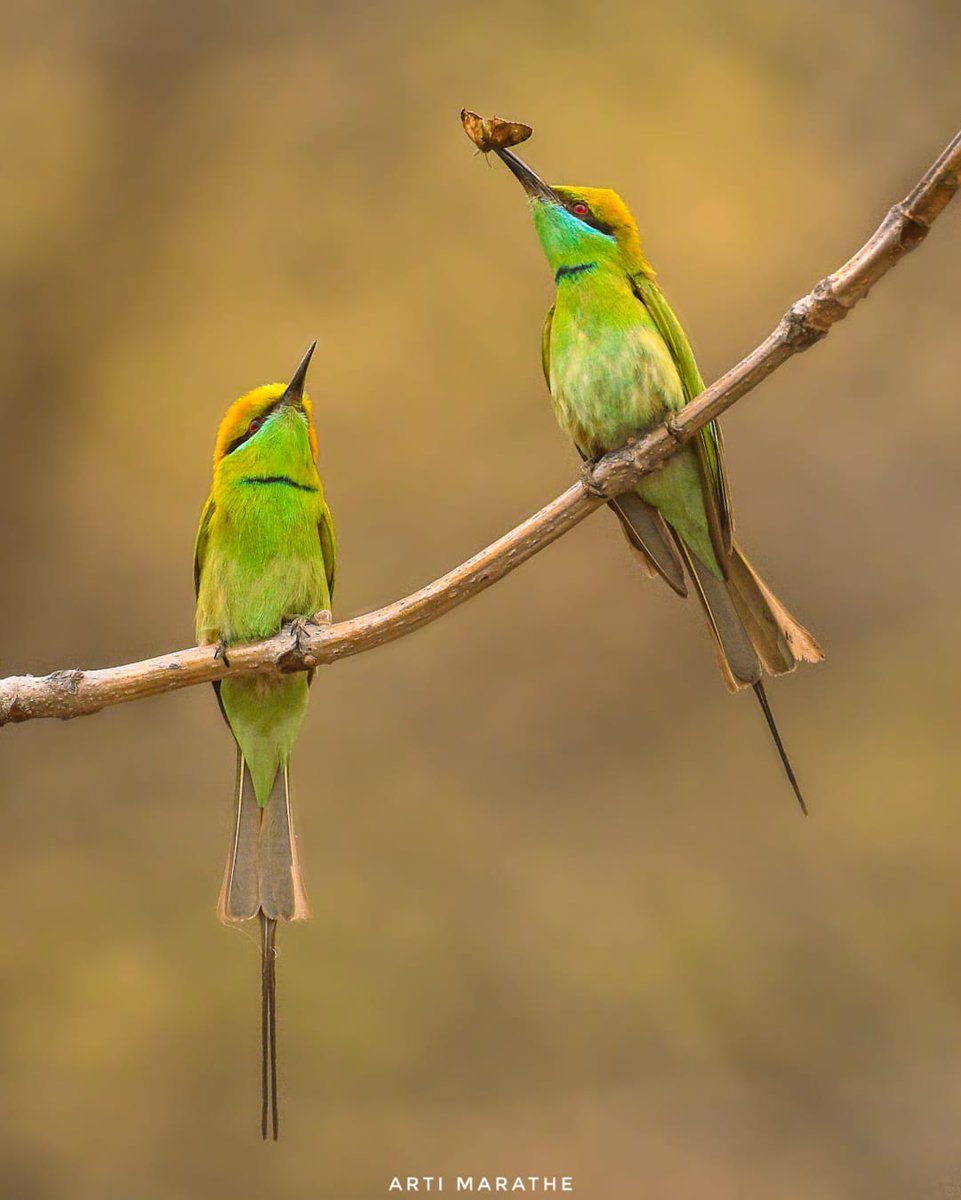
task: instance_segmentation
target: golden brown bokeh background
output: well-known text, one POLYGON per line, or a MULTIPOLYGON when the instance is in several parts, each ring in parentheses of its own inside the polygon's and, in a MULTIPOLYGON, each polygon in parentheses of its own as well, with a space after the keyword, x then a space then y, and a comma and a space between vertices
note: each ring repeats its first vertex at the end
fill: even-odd
MULTIPOLYGON (((585 1199, 896 1200, 961 1195, 961 839, 959 701, 961 204, 849 320, 725 419, 741 535, 764 572, 826 645, 828 661, 770 689, 813 806, 801 820, 751 700, 726 697, 696 610, 640 576, 613 521, 599 514, 487 594, 407 640, 322 671, 294 766, 302 842, 316 920, 281 936, 282 1142, 264 1149, 257 1135, 257 956, 252 935, 218 928, 213 911, 228 831, 233 749, 206 687, 65 723, 39 722, 2 731, 2 1181, 18 1200, 201 1197, 369 1200, 396 1174, 572 1174, 585 1199)), ((945 1, 576 3, 186 4, 7 2, 3 18, 2 327, 2 673, 119 663, 190 643, 191 553, 217 422, 235 394, 289 374, 312 337, 323 470, 342 542, 337 615, 352 615, 400 596, 466 557, 568 485, 577 465, 553 423, 537 357, 551 283, 514 181, 473 153, 457 121, 462 104, 533 123, 525 157, 553 181, 617 186, 632 205, 662 280, 712 378, 764 337, 788 304, 856 248, 955 132, 961 8, 945 1)))

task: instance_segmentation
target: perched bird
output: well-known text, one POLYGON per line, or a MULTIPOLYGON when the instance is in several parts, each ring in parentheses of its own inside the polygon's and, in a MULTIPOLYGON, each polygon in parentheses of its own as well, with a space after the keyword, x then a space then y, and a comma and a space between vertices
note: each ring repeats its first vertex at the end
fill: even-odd
MULTIPOLYGON (((303 388, 314 342, 288 384, 262 386, 234 401, 220 425, 214 456, 212 489, 201 516, 195 547, 196 633, 198 644, 215 644, 225 660, 230 645, 275 635, 291 619, 302 632, 306 621, 329 621, 336 557, 334 528, 316 466, 317 448, 310 401, 303 388)), ((304 920, 310 915, 300 872, 290 804, 289 759, 306 710, 311 674, 300 673, 230 677, 213 685, 224 717, 237 744, 236 813, 217 912, 222 922, 260 919, 262 964, 262 1136, 278 1136, 275 946, 277 920, 304 920)))
MULTIPOLYGON (((497 154, 521 184, 530 201, 535 229, 557 284, 555 302, 547 314, 542 341, 543 365, 557 420, 584 459, 596 458, 663 422, 705 388, 686 335, 664 297, 643 254, 635 220, 620 196, 608 189, 547 185, 508 148, 494 147, 497 154)), ((610 501, 630 543, 651 575, 660 575, 680 596, 687 596, 688 576, 703 608, 725 682, 732 693, 751 685, 761 707, 790 782, 803 811, 807 810, 766 696, 761 675, 791 672, 798 661, 818 662, 824 655, 814 637, 794 619, 755 572, 734 538, 731 500, 719 427, 713 421, 655 472, 642 478, 634 491, 610 501)))

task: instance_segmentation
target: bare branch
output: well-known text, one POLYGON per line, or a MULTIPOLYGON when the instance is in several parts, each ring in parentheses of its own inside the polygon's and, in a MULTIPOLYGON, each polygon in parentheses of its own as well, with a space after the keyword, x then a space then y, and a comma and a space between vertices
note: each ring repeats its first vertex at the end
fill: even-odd
POLYGON ((350 620, 314 629, 298 640, 287 630, 268 640, 230 648, 230 667, 214 656, 213 647, 196 647, 136 663, 97 670, 62 670, 43 677, 15 676, 0 680, 0 725, 43 717, 72 718, 118 704, 233 675, 301 670, 359 653, 412 632, 492 585, 583 520, 608 497, 627 490, 764 379, 789 358, 820 340, 902 256, 917 246, 961 184, 961 136, 960 132, 904 201, 892 207, 872 237, 844 265, 795 303, 764 342, 691 402, 672 421, 626 447, 605 456, 584 478, 519 526, 447 574, 397 602, 350 620))
POLYGON ((684 442, 689 441, 704 424, 718 416, 792 356, 816 343, 859 302, 882 276, 923 240, 929 229, 961 185, 961 135, 960 131, 903 202, 894 205, 870 239, 839 269, 819 282, 808 294, 793 305, 766 340, 686 406, 670 425, 659 428, 635 444, 606 455, 594 471, 592 482, 596 490, 609 495, 629 489, 638 477, 655 467, 684 442))

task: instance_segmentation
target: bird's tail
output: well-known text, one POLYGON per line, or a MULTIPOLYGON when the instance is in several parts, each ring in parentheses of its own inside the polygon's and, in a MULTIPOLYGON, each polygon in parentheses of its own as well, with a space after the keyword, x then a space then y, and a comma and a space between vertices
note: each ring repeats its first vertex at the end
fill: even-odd
POLYGON ((290 805, 289 777, 286 765, 278 770, 268 803, 262 807, 257 803, 251 773, 238 750, 236 814, 223 884, 218 903, 218 917, 227 924, 259 917, 261 938, 262 1137, 278 1137, 276 1010, 276 921, 305 920, 310 914, 300 870, 290 805))
POLYGON ((284 765, 278 770, 268 802, 261 807, 257 802, 250 770, 238 751, 235 820, 224 879, 218 903, 218 916, 225 923, 248 921, 262 911, 269 919, 293 921, 308 919, 310 914, 300 869, 291 810, 288 767, 284 765))
POLYGON ((735 541, 721 563, 727 579, 721 580, 691 552, 676 533, 675 540, 687 566, 706 617, 720 668, 728 689, 733 692, 751 686, 761 707, 789 780, 804 812, 806 807, 763 687, 763 674, 778 675, 792 671, 799 661, 816 662, 823 658, 823 652, 814 637, 792 616, 760 578, 735 541))

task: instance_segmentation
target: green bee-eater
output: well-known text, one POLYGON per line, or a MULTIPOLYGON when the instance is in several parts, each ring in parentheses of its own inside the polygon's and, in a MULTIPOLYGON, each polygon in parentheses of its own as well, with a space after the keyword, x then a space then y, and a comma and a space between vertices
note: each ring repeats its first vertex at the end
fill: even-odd
MULTIPOLYGON (((273 636, 287 620, 329 619, 336 559, 334 528, 316 466, 317 448, 310 401, 303 389, 313 344, 288 384, 262 386, 238 399, 229 409, 219 429, 214 457, 212 490, 201 515, 195 550, 196 632, 198 644, 217 644, 222 655, 231 644, 273 636)), ((304 717, 312 672, 231 677, 214 684, 221 710, 237 744, 236 814, 217 912, 224 923, 260 918, 262 961, 262 1135, 278 1134, 275 952, 276 922, 307 919, 309 911, 301 877, 290 807, 289 758, 304 717)))
MULTIPOLYGON (((495 150, 523 187, 531 204, 535 229, 555 279, 557 296, 545 322, 542 341, 543 365, 557 420, 584 458, 590 459, 622 446, 679 410, 705 388, 687 337, 663 295, 642 250, 635 220, 621 198, 610 189, 548 186, 509 149, 495 150)), ((713 421, 657 471, 642 478, 634 491, 611 501, 629 542, 652 575, 659 574, 680 596, 687 596, 687 573, 704 610, 725 681, 732 693, 750 685, 758 698, 787 774, 802 809, 806 808, 763 689, 762 672, 776 675, 791 671, 798 661, 819 662, 823 653, 812 635, 798 624, 757 575, 734 539, 730 494, 719 427, 713 421)))

